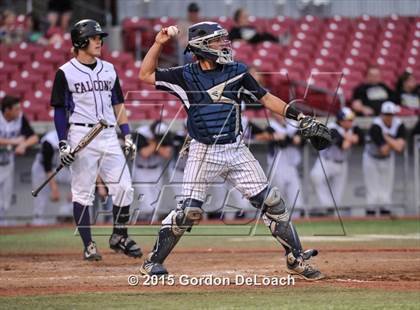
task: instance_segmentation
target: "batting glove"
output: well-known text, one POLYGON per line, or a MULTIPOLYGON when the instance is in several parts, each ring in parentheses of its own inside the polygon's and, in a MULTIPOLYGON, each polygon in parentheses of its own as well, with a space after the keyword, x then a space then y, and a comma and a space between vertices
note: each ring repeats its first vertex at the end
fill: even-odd
POLYGON ((60 159, 62 164, 67 167, 71 165, 74 162, 75 158, 74 154, 72 154, 70 145, 68 143, 66 140, 63 140, 59 141, 59 151, 60 159))
POLYGON ((123 149, 125 156, 131 160, 134 160, 135 156, 136 156, 137 148, 132 139, 132 136, 129 134, 125 136, 125 139, 123 149))

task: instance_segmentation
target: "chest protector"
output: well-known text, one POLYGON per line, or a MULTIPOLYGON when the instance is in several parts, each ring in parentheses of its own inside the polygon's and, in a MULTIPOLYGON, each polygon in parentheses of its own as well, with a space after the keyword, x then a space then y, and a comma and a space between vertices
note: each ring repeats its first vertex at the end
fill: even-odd
POLYGON ((238 97, 238 92, 241 87, 241 82, 242 78, 247 71, 246 66, 239 63, 233 63, 224 65, 221 71, 214 71, 204 72, 199 68, 197 63, 184 66, 183 76, 188 88, 186 91, 188 95, 190 104, 188 108, 188 117, 187 126, 189 135, 194 139, 205 144, 220 144, 233 143, 242 130, 241 123, 240 101, 238 97))

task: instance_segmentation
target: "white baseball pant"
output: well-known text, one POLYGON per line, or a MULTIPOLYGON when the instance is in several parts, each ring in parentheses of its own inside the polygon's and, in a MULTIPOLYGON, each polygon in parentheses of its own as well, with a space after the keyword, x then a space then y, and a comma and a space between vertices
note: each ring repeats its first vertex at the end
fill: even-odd
POLYGON ((378 159, 374 158, 365 152, 363 155, 363 165, 364 177, 366 189, 366 196, 368 204, 392 204, 392 195, 394 184, 395 158, 392 154, 389 158, 383 159, 378 159))
POLYGON ((346 161, 340 163, 329 160, 322 157, 322 162, 324 167, 325 175, 322 168, 320 160, 318 159, 315 164, 311 171, 310 176, 315 188, 321 206, 334 206, 334 202, 331 196, 331 192, 330 191, 327 182, 327 178, 330 185, 332 193, 336 202, 338 205, 341 201, 347 180, 348 168, 348 162, 346 161))
MULTIPOLYGON (((76 159, 70 167, 72 178, 71 184, 73 201, 85 205, 93 205, 96 178, 99 175, 108 188, 110 196, 112 196, 113 204, 117 206, 126 206, 131 204, 133 200, 133 190, 131 182, 131 177, 120 145, 114 128, 104 128, 96 138, 76 155, 76 159)), ((79 126, 71 125, 69 130, 68 139, 70 145, 73 149, 91 128, 79 126)))

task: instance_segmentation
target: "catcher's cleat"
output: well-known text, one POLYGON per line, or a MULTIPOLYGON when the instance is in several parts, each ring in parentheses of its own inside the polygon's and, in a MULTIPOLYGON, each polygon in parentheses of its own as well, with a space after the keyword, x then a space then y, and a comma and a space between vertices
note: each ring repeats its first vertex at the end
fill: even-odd
POLYGON ((93 241, 89 243, 89 245, 85 248, 84 253, 84 260, 93 261, 98 261, 102 260, 102 256, 99 253, 97 249, 96 243, 93 241))
POLYGON ((305 262, 304 258, 302 257, 295 258, 291 252, 287 256, 287 272, 292 275, 296 275, 301 277, 306 280, 310 281, 314 281, 324 279, 325 277, 321 272, 314 267, 305 262))
POLYGON ((129 237, 125 237, 122 235, 116 234, 112 234, 109 240, 109 242, 110 248, 116 252, 121 252, 130 257, 136 258, 140 258, 143 254, 141 251, 140 247, 129 237))
POLYGON ((158 263, 154 263, 148 260, 145 260, 143 264, 140 268, 140 273, 144 275, 154 276, 164 276, 168 274, 168 272, 164 266, 162 264, 158 263))

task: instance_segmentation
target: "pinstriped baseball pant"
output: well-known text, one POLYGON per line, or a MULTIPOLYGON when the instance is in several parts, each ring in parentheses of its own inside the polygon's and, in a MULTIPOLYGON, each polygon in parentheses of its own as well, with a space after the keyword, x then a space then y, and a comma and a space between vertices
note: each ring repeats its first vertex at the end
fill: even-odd
POLYGON ((209 184, 221 182, 216 178, 220 176, 228 181, 248 199, 260 193, 268 184, 265 174, 259 163, 254 157, 242 140, 238 138, 237 142, 230 144, 221 144, 207 145, 194 140, 191 141, 188 158, 184 172, 182 193, 183 199, 189 198, 201 201, 205 201, 207 191, 209 184))

